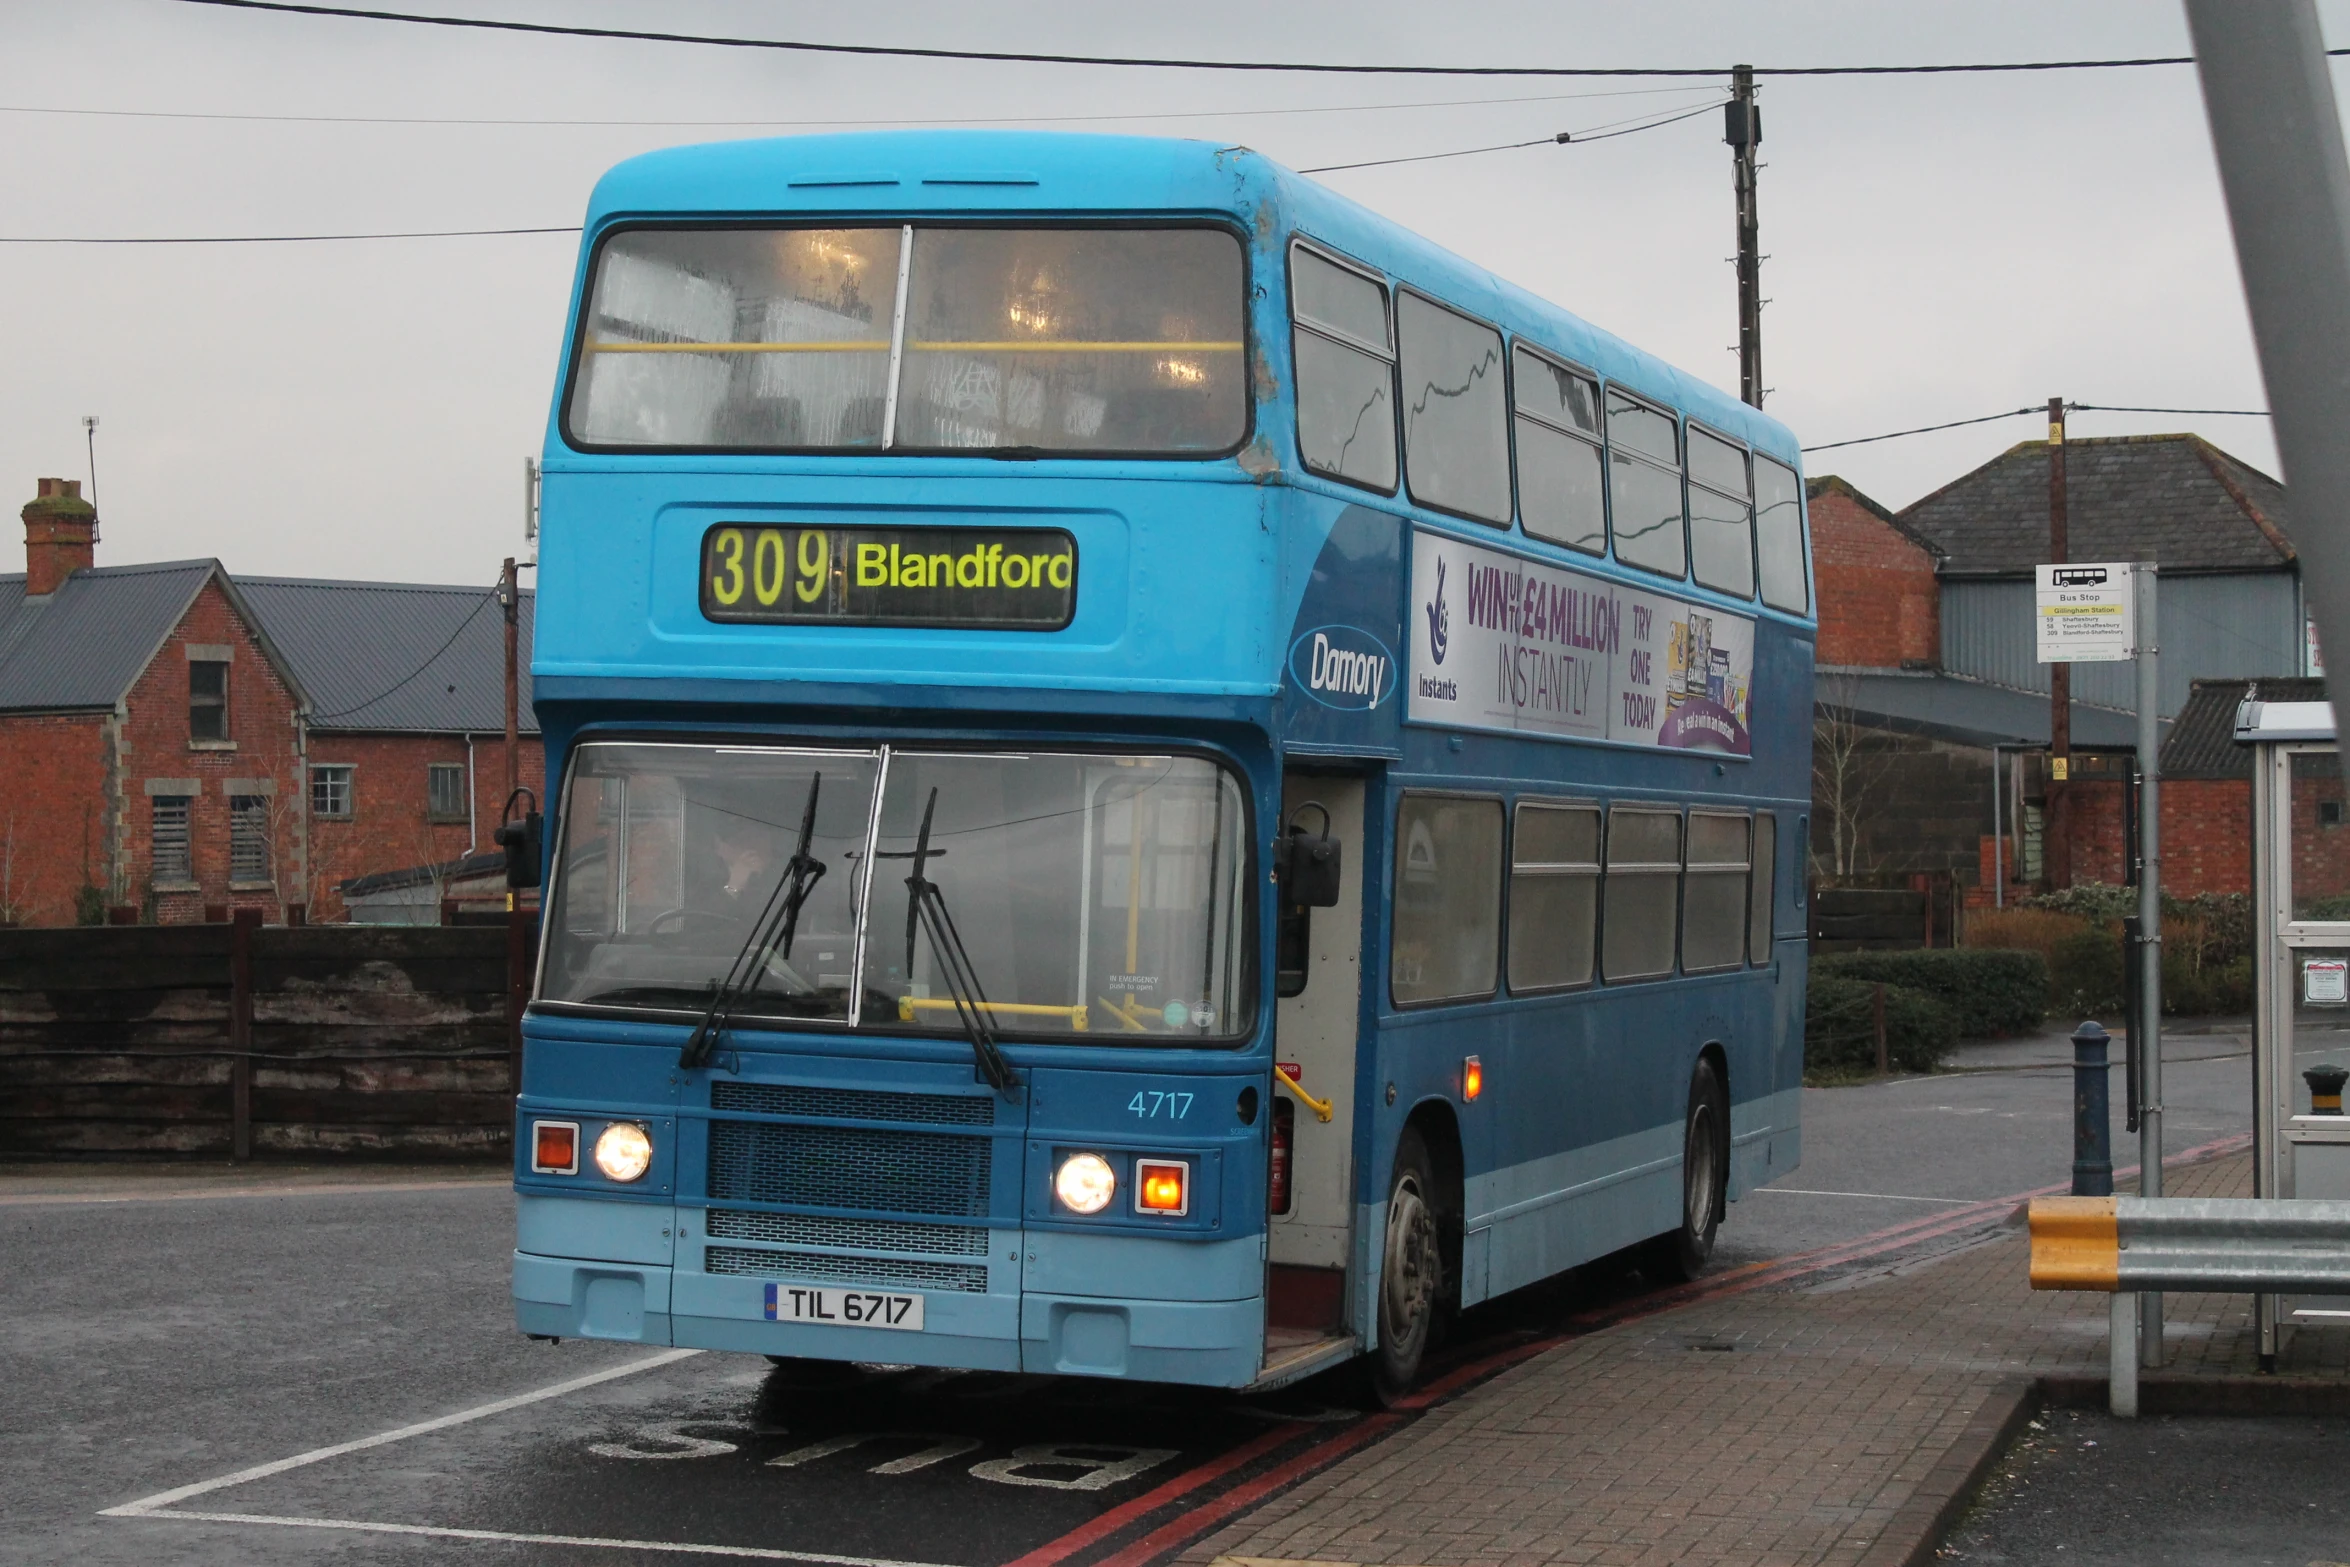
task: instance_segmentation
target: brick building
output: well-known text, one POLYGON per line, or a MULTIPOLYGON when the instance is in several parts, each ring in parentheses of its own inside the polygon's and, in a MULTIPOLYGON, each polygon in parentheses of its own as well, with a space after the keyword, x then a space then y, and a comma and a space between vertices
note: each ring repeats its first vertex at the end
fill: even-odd
MULTIPOLYGON (((1994 861, 2017 890, 2039 880, 2050 722, 2048 668, 2035 660, 2032 568, 2048 554, 2049 446, 2039 440, 2019 445, 1895 514, 1831 476, 1808 485, 1821 615, 1815 781, 1815 872, 1853 882, 1946 875, 1989 902, 1994 861)), ((2077 439, 2068 444, 2067 499, 2074 561, 2155 560, 2160 567, 2162 664, 2158 711, 2167 734, 2203 684, 2220 703, 2219 682, 2302 678, 2308 645, 2297 558, 2286 529, 2284 487, 2196 436, 2077 439)), ((2074 879, 2120 881, 2125 871, 2124 783, 2135 764, 2135 666, 2129 662, 2073 666, 2074 879)), ((2240 889, 2245 870, 2217 843, 2173 862, 2168 879, 2183 891, 2240 889)), ((2164 832, 2184 844, 2201 831, 2196 811, 2221 803, 2203 787, 2221 780, 2192 773, 2164 804, 2164 832)))
MULTIPOLYGON (((446 862, 486 846, 504 800, 502 615, 486 590, 235 578, 215 560, 97 567, 98 517, 72 480, 44 479, 24 510, 27 571, 0 580, 0 923, 91 923, 118 909, 164 923, 226 917, 229 908, 256 907, 269 919, 341 917, 338 884, 376 871, 446 862)), ((526 691, 530 595, 522 597, 524 782, 537 789, 542 766, 526 691)))

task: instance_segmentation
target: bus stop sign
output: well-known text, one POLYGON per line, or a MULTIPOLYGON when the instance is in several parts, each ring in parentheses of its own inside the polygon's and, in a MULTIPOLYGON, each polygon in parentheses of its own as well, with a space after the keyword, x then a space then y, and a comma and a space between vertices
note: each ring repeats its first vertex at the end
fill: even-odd
POLYGON ((2040 565, 2036 567, 2036 656, 2039 663, 2127 661, 2136 655, 2133 595, 2134 567, 2128 563, 2040 565))

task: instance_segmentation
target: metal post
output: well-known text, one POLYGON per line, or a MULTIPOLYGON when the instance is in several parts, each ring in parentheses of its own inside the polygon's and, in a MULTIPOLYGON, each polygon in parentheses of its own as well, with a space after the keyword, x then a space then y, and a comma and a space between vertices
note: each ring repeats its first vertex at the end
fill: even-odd
POLYGON ((2003 778, 2004 756, 2001 747, 1994 743, 1992 751, 1994 794, 1994 854, 1993 858, 1994 882, 1994 909, 2003 909, 2005 872, 2004 861, 2004 842, 2005 810, 2003 798, 2003 778))
POLYGON ((2116 1291, 2110 1298, 2109 1389, 2109 1412, 2117 1418, 2136 1418, 2138 1414, 2138 1311, 2133 1295, 2116 1291))
POLYGON ((2350 424, 2350 295, 2350 171, 2315 0, 2188 0, 2185 7, 2269 400, 2283 475, 2294 497, 2294 538, 2321 647, 2350 647, 2350 445, 2340 435, 2350 424))
POLYGON ((2109 1035, 2095 1019, 2082 1022, 2071 1039, 2075 1049, 2075 1120, 2071 1194, 2075 1196, 2104 1197, 2113 1195, 2110 1130, 2109 1035))
MULTIPOLYGON (((2043 874, 2050 888, 2062 891, 2072 885, 2071 822, 2069 769, 2071 742, 2070 711, 2071 695, 2069 662, 2051 663, 2051 732, 2043 840, 2043 874)), ((2064 565, 2070 560, 2064 401, 2058 396, 2049 400, 2049 559, 2052 564, 2064 565)))
MULTIPOLYGON (((2136 631, 2137 744, 2142 782, 2138 815, 2141 858, 2139 881, 2139 946, 2133 957, 2139 966, 2139 1063, 2142 1076, 2137 1088, 2141 1196, 2163 1196, 2160 854, 2158 564, 2138 562, 2133 573, 2136 631)), ((2163 1353, 2163 1296, 2159 1291, 2140 1294, 2140 1352, 2147 1367, 2160 1367, 2163 1353)))
POLYGON ((1741 400, 1759 409, 1763 402, 1760 332, 1759 251, 1756 148, 1762 135, 1751 65, 1733 67, 1730 100, 1725 112, 1725 141, 1732 147, 1736 212, 1738 309, 1741 400))

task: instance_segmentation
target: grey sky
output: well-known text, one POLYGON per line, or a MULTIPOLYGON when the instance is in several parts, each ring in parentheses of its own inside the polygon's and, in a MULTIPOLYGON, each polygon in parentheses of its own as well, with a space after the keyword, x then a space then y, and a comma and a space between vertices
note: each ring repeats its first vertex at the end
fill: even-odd
MULTIPOLYGON (((521 460, 542 438, 577 239, 539 236, 330 245, 123 248, 0 246, 13 349, 0 393, 0 496, 30 497, 35 476, 84 473, 81 415, 97 414, 103 562, 218 555, 240 571, 486 582, 518 536, 521 460)), ((2087 402, 2259 408, 2263 399, 2192 70, 2160 69, 2006 77, 1785 80, 1766 83, 1762 215, 1768 408, 1814 443, 1991 412, 2061 395, 2087 402)), ((822 58, 257 15, 153 0, 0 7, 1 107, 342 116, 800 121, 1125 116, 1058 127, 1211 137, 1305 166, 1512 141, 1709 99, 1652 82, 1280 77, 822 58), (1462 100, 1546 100, 1296 114, 1258 111, 1462 100)), ((1867 63, 2186 53, 2182 13, 2166 2, 1674 4, 1195 3, 1155 8, 919 1, 845 10, 767 0, 420 0, 414 9, 564 22, 967 47, 1427 62, 1584 64, 1867 63)), ((650 147, 767 132, 741 127, 301 124, 0 112, 0 234, 114 236, 575 224, 602 169, 650 147)), ((1335 188, 1698 374, 1735 388, 1730 172, 1717 116, 1615 140, 1325 176, 1335 188)), ((1814 457, 1888 504, 1902 505, 2040 428, 2023 419, 1814 457)), ((2191 428, 2273 472, 2265 420, 2082 415, 2081 435, 2191 428)), ((2350 0, 2323 0, 2331 35, 2350 36, 2350 0)))

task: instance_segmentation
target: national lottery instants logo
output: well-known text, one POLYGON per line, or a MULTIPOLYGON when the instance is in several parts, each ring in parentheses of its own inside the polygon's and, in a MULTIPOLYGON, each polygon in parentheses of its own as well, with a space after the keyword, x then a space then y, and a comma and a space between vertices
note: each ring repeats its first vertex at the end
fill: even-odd
POLYGON ((1425 607, 1429 627, 1430 643, 1433 661, 1441 666, 1448 650, 1449 613, 1444 594, 1446 567, 1444 559, 1439 555, 1436 567, 1434 595, 1425 607))
POLYGON ((1349 710, 1370 710, 1382 704, 1396 687, 1396 661, 1393 654, 1380 639, 1356 627, 1330 624, 1300 635, 1293 644, 1289 661, 1291 679, 1313 700, 1325 706, 1349 710))

